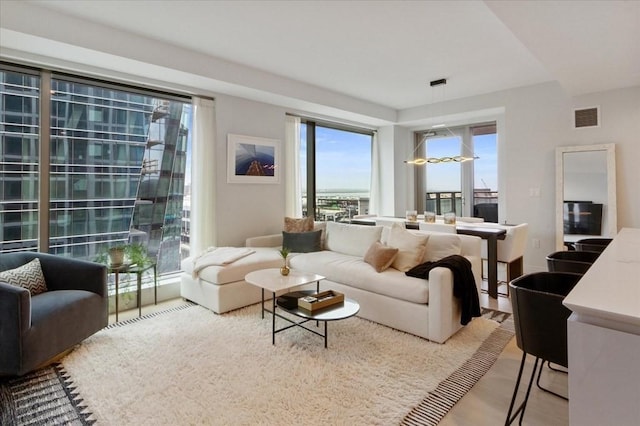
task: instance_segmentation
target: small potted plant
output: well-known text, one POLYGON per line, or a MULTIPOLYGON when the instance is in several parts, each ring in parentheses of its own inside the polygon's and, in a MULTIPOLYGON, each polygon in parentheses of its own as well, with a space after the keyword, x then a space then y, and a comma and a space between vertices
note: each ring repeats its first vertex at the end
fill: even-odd
POLYGON ((152 260, 148 255, 146 247, 139 243, 133 243, 131 244, 119 244, 108 248, 102 249, 97 255, 94 260, 97 262, 102 263, 111 267, 120 267, 126 264, 128 266, 134 266, 145 267, 151 264, 152 260))
POLYGON ((279 252, 282 257, 284 261, 284 265, 280 268, 280 271, 281 275, 286 276, 290 273, 290 269, 287 264, 287 258, 290 252, 289 248, 283 247, 279 250, 279 252))
POLYGON ((110 247, 108 250, 109 264, 114 267, 118 267, 123 265, 124 261, 125 251, 125 245, 117 245, 119 246, 110 247))

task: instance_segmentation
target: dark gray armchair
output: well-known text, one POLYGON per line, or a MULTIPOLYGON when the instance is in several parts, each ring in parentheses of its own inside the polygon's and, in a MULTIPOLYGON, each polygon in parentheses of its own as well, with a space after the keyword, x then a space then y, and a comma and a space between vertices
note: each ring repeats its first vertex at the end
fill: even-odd
POLYGON ((91 262, 34 252, 20 252, 18 253, 0 254, 0 271, 16 268, 31 261, 35 258, 39 258, 48 291, 32 297, 28 290, 5 283, 0 282, 0 375, 23 375, 47 363, 106 326, 108 322, 107 266, 91 262))

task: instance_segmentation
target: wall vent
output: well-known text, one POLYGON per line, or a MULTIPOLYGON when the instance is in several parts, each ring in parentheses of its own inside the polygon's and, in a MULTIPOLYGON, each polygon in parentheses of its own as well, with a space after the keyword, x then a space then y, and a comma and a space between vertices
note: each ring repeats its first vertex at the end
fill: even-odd
POLYGON ((599 127, 600 125, 600 114, 599 107, 590 107, 586 108, 574 109, 574 128, 576 129, 580 128, 599 127))

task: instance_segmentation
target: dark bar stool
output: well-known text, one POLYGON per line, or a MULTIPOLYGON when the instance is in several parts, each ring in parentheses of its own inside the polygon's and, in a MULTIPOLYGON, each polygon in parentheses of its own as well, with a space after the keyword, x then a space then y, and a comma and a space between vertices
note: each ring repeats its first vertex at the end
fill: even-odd
POLYGON ((540 384, 540 376, 544 362, 553 363, 564 367, 568 367, 567 342, 567 319, 572 312, 562 304, 563 300, 583 275, 564 272, 539 272, 522 276, 514 280, 509 284, 513 311, 517 345, 523 352, 521 363, 505 424, 510 425, 519 414, 521 425, 533 382, 537 371, 537 386, 541 389, 563 398, 567 398, 544 388, 540 384), (535 359, 533 369, 524 400, 517 409, 513 412, 515 402, 523 371, 527 354, 533 355, 535 359))
POLYGON ((551 272, 568 272, 584 274, 600 255, 600 252, 582 251, 559 251, 551 254, 546 257, 548 269, 551 272))
POLYGON ((583 251, 602 252, 612 240, 611 238, 588 238, 586 239, 581 239, 575 243, 575 247, 576 251, 583 251))

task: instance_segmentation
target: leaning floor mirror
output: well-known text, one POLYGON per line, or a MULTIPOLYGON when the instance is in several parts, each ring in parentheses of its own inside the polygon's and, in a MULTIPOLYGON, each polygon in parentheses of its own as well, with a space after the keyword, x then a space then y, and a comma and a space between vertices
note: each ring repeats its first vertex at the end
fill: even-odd
POLYGON ((566 146, 556 148, 556 250, 565 250, 578 240, 588 238, 613 238, 617 232, 616 181, 615 158, 615 144, 598 144, 600 145, 566 146))

